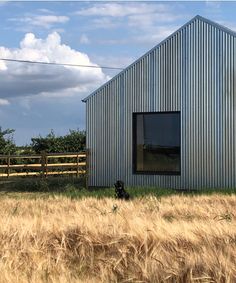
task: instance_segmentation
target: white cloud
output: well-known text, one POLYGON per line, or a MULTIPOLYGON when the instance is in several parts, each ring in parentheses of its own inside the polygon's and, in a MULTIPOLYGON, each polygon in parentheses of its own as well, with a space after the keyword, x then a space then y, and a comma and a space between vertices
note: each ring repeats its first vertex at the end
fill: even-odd
POLYGON ((5 105, 9 105, 10 104, 8 100, 6 99, 1 99, 0 97, 0 106, 5 105))
POLYGON ((189 19, 189 15, 180 12, 176 13, 177 8, 183 9, 183 6, 178 4, 156 3, 125 3, 104 3, 106 4, 96 3, 89 7, 76 12, 77 15, 91 17, 93 18, 89 22, 90 28, 96 29, 100 28, 105 29, 125 28, 129 32, 124 34, 124 37, 118 40, 114 39, 101 39, 100 42, 111 44, 127 44, 135 42, 142 43, 148 43, 156 44, 174 31, 174 28, 178 28, 178 22, 184 23, 185 19, 183 18, 189 19))
POLYGON ((81 16, 90 16, 95 17, 94 23, 100 25, 104 27, 110 28, 110 24, 114 25, 119 24, 123 17, 127 17, 130 26, 135 26, 140 28, 144 26, 149 26, 156 22, 172 22, 183 17, 183 14, 176 14, 174 5, 167 4, 153 3, 127 3, 115 3, 95 4, 91 7, 82 9, 74 13, 81 16))
POLYGON ((82 34, 79 40, 79 43, 84 44, 89 44, 90 42, 90 41, 87 35, 86 34, 82 34))
POLYGON ((133 38, 133 42, 144 44, 151 44, 156 45, 169 36, 179 28, 180 27, 175 25, 171 25, 169 26, 159 26, 149 34, 140 35, 133 38))
POLYGON ((106 45, 117 45, 140 44, 149 46, 149 48, 150 48, 155 45, 156 45, 169 36, 178 29, 182 25, 176 25, 172 24, 170 25, 159 25, 155 27, 149 27, 148 32, 144 33, 145 32, 139 33, 138 33, 127 38, 119 39, 107 39, 96 41, 99 43, 97 44, 106 45))
POLYGON ((42 13, 51 14, 55 13, 54 12, 48 9, 42 8, 40 9, 36 10, 40 12, 42 13))
POLYGON ((29 26, 42 27, 48 29, 52 27, 56 24, 61 24, 65 23, 69 21, 69 17, 65 16, 49 15, 30 15, 20 18, 12 18, 8 20, 13 21, 20 23, 26 24, 29 26))
POLYGON ((129 26, 133 27, 137 27, 140 29, 145 29, 156 26, 155 27, 155 28, 159 26, 161 24, 165 23, 165 26, 167 23, 171 23, 177 20, 182 18, 184 16, 177 15, 173 13, 169 12, 161 13, 163 12, 156 12, 151 15, 151 16, 146 14, 140 15, 135 15, 129 16, 128 20, 129 22, 129 26))
POLYGON ((215 1, 209 0, 211 1, 207 0, 205 2, 207 8, 210 8, 212 12, 212 9, 219 10, 221 8, 221 4, 219 0, 215 1))
MULTIPOLYGON (((0 97, 5 99, 7 98, 21 96, 41 95, 56 96, 68 95, 68 93, 80 95, 88 94, 92 90, 107 80, 107 78, 100 68, 93 68, 54 66, 48 66, 37 64, 31 64, 7 62, 1 62, 0 69, 0 97)), ((74 50, 69 46, 61 43, 61 39, 59 34, 55 32, 48 35, 46 39, 36 38, 33 33, 26 34, 20 44, 20 48, 16 49, 9 49, 4 47, 0 47, 0 57, 5 58, 25 60, 74 64, 87 65, 94 65, 98 66, 91 61, 87 54, 74 50)))
POLYGON ((128 4, 124 2, 123 4, 115 3, 95 4, 91 7, 82 9, 76 12, 76 14, 84 16, 103 16, 108 17, 106 16, 117 17, 121 17, 140 14, 140 15, 145 14, 149 14, 153 13, 153 11, 157 9, 161 12, 162 12, 166 9, 166 5, 160 4, 156 5, 143 3, 128 3, 128 4))
POLYGON ((111 29, 116 28, 121 25, 122 25, 122 21, 118 20, 114 21, 114 19, 109 17, 100 17, 102 18, 97 18, 93 19, 93 28, 98 29, 98 28, 105 29, 111 29))

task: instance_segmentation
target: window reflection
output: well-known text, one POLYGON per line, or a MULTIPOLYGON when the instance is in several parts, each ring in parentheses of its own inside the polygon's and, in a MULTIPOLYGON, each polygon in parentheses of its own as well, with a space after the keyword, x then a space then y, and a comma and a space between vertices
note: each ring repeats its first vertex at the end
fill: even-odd
POLYGON ((180 112, 160 112, 158 113, 148 113, 134 114, 135 124, 135 151, 136 162, 135 166, 137 172, 153 172, 180 173, 180 112))

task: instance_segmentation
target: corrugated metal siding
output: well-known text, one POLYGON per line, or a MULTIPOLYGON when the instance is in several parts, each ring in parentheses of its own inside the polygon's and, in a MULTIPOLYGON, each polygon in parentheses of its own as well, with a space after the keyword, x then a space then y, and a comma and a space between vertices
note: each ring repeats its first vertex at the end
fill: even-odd
POLYGON ((178 188, 236 187, 236 96, 236 37, 225 30, 200 19, 196 18, 147 54, 103 87, 86 101, 87 112, 87 147, 91 150, 90 163, 90 186, 111 186, 118 179, 123 179, 126 185, 167 187, 178 188), (181 111, 181 176, 147 175, 136 175, 132 173, 132 112, 181 111))

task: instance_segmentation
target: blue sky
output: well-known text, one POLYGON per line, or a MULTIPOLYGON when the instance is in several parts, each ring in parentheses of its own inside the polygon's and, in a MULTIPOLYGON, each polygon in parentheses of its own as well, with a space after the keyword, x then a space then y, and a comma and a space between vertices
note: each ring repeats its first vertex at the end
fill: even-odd
MULTIPOLYGON (((141 2, 106 2, 102 1, 90 2, 56 2, 22 2, 0 1, 0 58, 5 58, 51 62, 121 67, 125 67, 142 55, 192 18, 198 14, 224 25, 236 31, 236 2, 214 2, 210 1, 194 2, 161 2, 157 1, 141 2)), ((114 70, 78 68, 58 66, 29 65, 25 64, 0 61, 0 127, 15 129, 15 142, 19 145, 30 144, 30 137, 47 134, 52 129, 58 134, 65 134, 70 129, 85 129, 85 104, 80 101, 102 84, 108 80, 118 72, 114 70)))

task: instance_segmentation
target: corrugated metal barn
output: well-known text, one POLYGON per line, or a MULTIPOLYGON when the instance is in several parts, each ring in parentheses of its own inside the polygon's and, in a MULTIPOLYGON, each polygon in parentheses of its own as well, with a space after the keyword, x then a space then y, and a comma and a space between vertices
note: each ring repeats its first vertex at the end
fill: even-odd
POLYGON ((236 33, 220 25, 199 16, 198 15, 182 27, 89 96, 83 100, 86 104, 86 115, 87 147, 90 151, 89 166, 89 186, 113 186, 114 182, 119 179, 124 181, 125 185, 134 186, 150 186, 188 189, 230 187, 236 187, 236 33))

